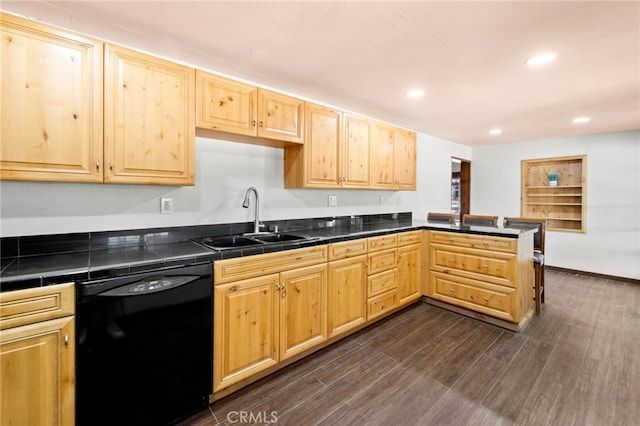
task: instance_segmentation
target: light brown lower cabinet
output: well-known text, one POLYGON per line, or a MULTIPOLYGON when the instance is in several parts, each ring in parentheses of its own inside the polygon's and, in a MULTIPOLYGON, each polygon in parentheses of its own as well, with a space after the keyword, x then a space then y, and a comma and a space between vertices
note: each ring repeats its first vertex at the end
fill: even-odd
POLYGON ((215 286, 214 291, 215 309, 214 350, 214 392, 247 378, 276 364, 281 361, 306 350, 326 340, 327 336, 326 301, 327 295, 327 264, 321 264, 215 286))
POLYGON ((359 239, 325 245, 218 261, 214 265, 214 393, 234 389, 249 383, 266 370, 273 371, 296 356, 302 356, 327 343, 341 338, 363 326, 417 300, 420 296, 421 231, 402 234, 359 239))
POLYGON ((75 421, 75 346, 74 297, 73 284, 64 284, 0 294, 0 366, 0 425, 35 425, 72 426, 75 421))
POLYGON ((437 231, 431 231, 429 241, 430 274, 428 279, 427 294, 431 299, 467 309, 514 324, 514 329, 520 329, 533 314, 532 304, 533 286, 533 235, 529 234, 514 238, 461 234, 437 231))

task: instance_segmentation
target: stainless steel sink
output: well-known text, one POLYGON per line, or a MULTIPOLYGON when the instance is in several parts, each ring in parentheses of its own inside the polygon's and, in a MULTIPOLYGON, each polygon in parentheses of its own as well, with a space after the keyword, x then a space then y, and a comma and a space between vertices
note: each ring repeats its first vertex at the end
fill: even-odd
POLYGON ((208 237, 193 240, 208 247, 217 250, 229 249, 234 248, 258 245, 264 244, 263 242, 253 239, 236 235, 234 236, 208 237))
POLYGON ((261 241, 265 243, 282 242, 294 241, 303 240, 309 239, 309 237, 293 234, 267 233, 260 233, 258 234, 243 234, 243 236, 255 239, 261 241))
POLYGON ((263 244, 292 242, 310 240, 315 238, 303 235, 283 233, 247 233, 247 234, 227 236, 210 237, 199 238, 192 240, 214 250, 225 250, 229 249, 263 245, 263 244))

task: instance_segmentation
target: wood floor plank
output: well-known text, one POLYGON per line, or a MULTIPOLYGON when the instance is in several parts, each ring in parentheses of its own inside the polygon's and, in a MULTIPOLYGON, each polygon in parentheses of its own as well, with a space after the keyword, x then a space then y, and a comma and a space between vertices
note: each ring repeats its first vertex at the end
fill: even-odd
POLYGON ((347 366, 342 370, 343 376, 338 380, 327 386, 325 391, 310 398, 278 418, 278 425, 309 425, 316 424, 328 417, 345 403, 357 396, 358 393, 377 380, 381 371, 387 371, 396 363, 391 358, 383 354, 377 354, 359 364, 347 366))
POLYGON ((436 320, 430 322, 408 334, 394 345, 383 349, 383 352, 397 361, 402 362, 411 356, 427 344, 450 328, 455 326, 461 319, 458 315, 447 312, 438 316, 436 320))
POLYGON ((505 330, 502 335, 498 337, 494 343, 485 351, 485 355, 505 363, 510 363, 521 349, 528 339, 528 337, 520 333, 505 330))
POLYGON ((444 358, 436 363, 433 370, 428 374, 431 378, 449 387, 453 385, 462 375, 480 356, 502 333, 497 328, 486 325, 481 325, 478 330, 444 358))
POLYGON ((530 338, 512 362, 504 371, 504 375, 496 383, 484 400, 485 405, 507 419, 512 421, 516 420, 536 381, 552 349, 550 344, 530 338))
POLYGON ((502 375, 507 364, 485 355, 481 355, 477 359, 459 378, 451 388, 465 398, 478 402, 482 401, 497 381, 502 375))

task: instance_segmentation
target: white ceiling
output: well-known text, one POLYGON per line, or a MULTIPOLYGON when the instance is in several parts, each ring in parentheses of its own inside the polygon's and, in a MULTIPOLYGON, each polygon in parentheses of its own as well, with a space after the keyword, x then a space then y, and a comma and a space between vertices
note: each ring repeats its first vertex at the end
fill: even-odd
POLYGON ((472 2, 320 1, 275 2, 205 1, 72 2, 68 1, 22 2, 2 1, 2 9, 75 30, 203 68, 355 112, 455 142, 473 146, 640 129, 640 1, 566 2, 548 1, 472 2), (549 51, 557 52, 557 61, 534 69, 524 64, 525 58, 549 51), (407 89, 422 87, 427 93, 420 99, 405 98, 407 89), (588 124, 574 125, 572 118, 585 115, 593 118, 588 124), (488 130, 495 127, 504 129, 500 136, 488 136, 488 130))

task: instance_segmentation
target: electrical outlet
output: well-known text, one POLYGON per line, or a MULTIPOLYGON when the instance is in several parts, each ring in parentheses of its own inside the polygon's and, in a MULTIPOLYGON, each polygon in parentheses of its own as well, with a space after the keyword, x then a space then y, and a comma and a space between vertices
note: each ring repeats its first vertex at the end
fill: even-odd
POLYGON ((338 202, 337 200, 337 196, 335 195, 329 195, 328 198, 328 206, 337 206, 338 202))
POLYGON ((163 214, 172 214, 173 212, 173 199, 171 198, 164 198, 164 197, 160 199, 160 213, 163 214))

